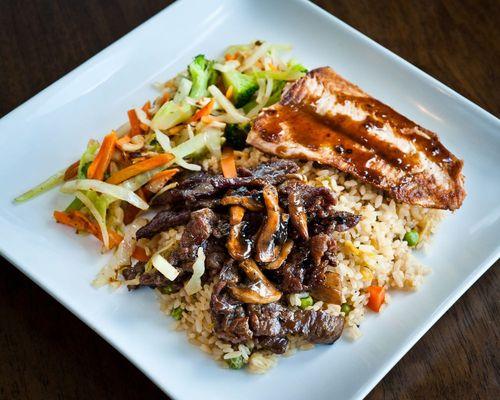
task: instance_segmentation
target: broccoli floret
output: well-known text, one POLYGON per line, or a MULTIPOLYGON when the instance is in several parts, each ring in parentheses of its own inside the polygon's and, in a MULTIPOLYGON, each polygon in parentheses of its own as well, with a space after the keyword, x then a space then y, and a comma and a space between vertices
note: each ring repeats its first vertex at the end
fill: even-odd
POLYGON ((192 85, 191 90, 189 96, 195 99, 202 97, 207 95, 207 89, 209 85, 215 82, 216 76, 216 72, 213 67, 213 62, 206 59, 204 55, 198 55, 188 67, 189 74, 193 84, 192 85))
POLYGON ((248 133, 250 130, 250 123, 244 123, 242 124, 227 124, 224 131, 224 135, 226 140, 226 144, 236 150, 243 150, 246 146, 246 140, 248 133))
POLYGON ((259 87, 254 77, 241 73, 237 71, 228 71, 222 73, 222 76, 224 84, 227 88, 231 86, 233 87, 233 95, 232 99, 234 104, 237 108, 241 107, 247 103, 255 92, 257 91, 259 87))

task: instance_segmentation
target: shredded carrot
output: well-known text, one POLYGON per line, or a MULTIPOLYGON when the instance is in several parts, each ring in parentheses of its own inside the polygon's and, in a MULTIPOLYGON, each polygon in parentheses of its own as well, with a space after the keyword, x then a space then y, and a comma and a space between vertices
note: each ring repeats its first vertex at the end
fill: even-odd
POLYGON ((214 106, 215 100, 213 97, 208 104, 207 104, 196 112, 191 119, 192 122, 200 120, 202 117, 207 116, 210 114, 214 106))
POLYGON ((168 180, 176 174, 179 170, 180 169, 174 168, 172 169, 170 169, 159 172, 152 177, 149 182, 151 182, 164 179, 168 180))
POLYGON ((66 170, 64 176, 64 181, 67 181, 72 179, 76 177, 77 175, 79 165, 80 161, 78 160, 69 166, 66 170))
POLYGON ((89 167, 87 173, 87 178, 94 179, 103 180, 105 173, 109 166, 114 150, 117 139, 116 133, 117 132, 113 131, 105 137, 99 150, 95 158, 89 167))
MULTIPOLYGON (((100 229, 97 223, 91 221, 86 215, 79 211, 72 211, 68 213, 59 211, 54 211, 54 217, 56 221, 63 224, 74 228, 78 230, 90 233, 102 241, 102 234, 100 229)), ((114 231, 108 228, 109 240, 109 250, 115 247, 124 239, 121 235, 114 231)))
POLYGON ((221 161, 221 167, 224 177, 228 178, 232 178, 237 176, 234 153, 233 149, 230 147, 224 147, 222 152, 221 161))
POLYGON ((118 184, 130 178, 139 174, 150 170, 163 165, 172 160, 175 157, 169 153, 160 154, 136 163, 129 166, 123 169, 118 171, 108 178, 106 182, 112 184, 118 184))
POLYGON ((170 169, 163 171, 159 172, 152 177, 147 184, 145 188, 153 193, 156 193, 163 188, 168 181, 180 170, 176 169, 170 169))
POLYGON ((72 217, 72 213, 67 213, 59 211, 54 211, 53 215, 56 221, 65 225, 70 226, 74 228, 79 231, 88 231, 88 226, 86 222, 87 221, 80 220, 82 219, 72 217))
POLYGON ((130 131, 129 135, 132 137, 141 134, 142 130, 141 132, 140 122, 134 109, 132 109, 127 112, 131 128, 130 131))
POLYGON ((277 71, 277 67, 272 63, 270 63, 268 64, 270 69, 273 71, 277 71))
POLYGON ((135 246, 134 250, 132 254, 132 257, 139 261, 143 262, 147 262, 148 261, 150 257, 147 255, 145 250, 143 247, 135 246))
POLYGON ((150 128, 146 125, 142 123, 140 123, 140 127, 142 131, 147 132, 149 129, 150 128))
POLYGON ((149 111, 151 107, 151 104, 149 100, 143 105, 142 109, 147 115, 149 119, 150 115, 149 111))
POLYGON ((225 55, 225 59, 226 61, 230 61, 235 60, 241 55, 239 51, 238 51, 233 54, 229 54, 229 53, 225 55))
POLYGON ((225 96, 227 98, 230 100, 232 96, 233 92, 234 89, 232 85, 230 85, 227 90, 225 96))
POLYGON ((165 102, 169 101, 171 96, 170 95, 168 92, 165 92, 161 97, 160 101, 159 99, 159 104, 160 106, 164 104, 165 102))
POLYGON ((380 286, 369 286, 366 290, 369 294, 368 307, 374 311, 378 313, 385 299, 385 288, 380 286))

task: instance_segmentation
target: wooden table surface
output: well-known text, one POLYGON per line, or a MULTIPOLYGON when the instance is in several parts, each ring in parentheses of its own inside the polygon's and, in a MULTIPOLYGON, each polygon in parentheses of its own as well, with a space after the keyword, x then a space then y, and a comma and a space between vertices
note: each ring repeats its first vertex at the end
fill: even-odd
MULTIPOLYGON (((4 260, 0 258, 0 399, 108 399, 165 398, 161 391, 123 357, 69 312, 4 260)), ((317 1, 322 7, 495 115, 500 115, 500 87, 498 79, 500 24, 497 1, 458 0, 454 1, 360 0, 317 1)), ((168 2, 157 0, 81 0, 3 0, 0 9, 0 115, 4 115, 165 7, 168 2)), ((499 331, 496 318, 499 314, 499 261, 440 320, 369 394, 368 399, 487 399, 500 398, 499 331)))

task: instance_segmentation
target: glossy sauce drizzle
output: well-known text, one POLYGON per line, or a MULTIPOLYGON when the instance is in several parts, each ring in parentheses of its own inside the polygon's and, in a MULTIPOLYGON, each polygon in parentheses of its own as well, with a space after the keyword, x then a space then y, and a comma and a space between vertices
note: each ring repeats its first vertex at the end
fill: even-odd
POLYGON ((417 152, 406 152, 378 136, 376 130, 382 128, 386 122, 392 127, 390 135, 399 140, 410 141, 416 150, 425 152, 426 156, 431 160, 446 168, 451 161, 453 157, 435 137, 431 132, 425 131, 421 134, 415 132, 417 125, 377 100, 367 97, 355 97, 343 96, 337 98, 338 103, 344 103, 349 100, 354 107, 363 109, 367 113, 367 117, 361 121, 354 120, 348 116, 340 114, 321 116, 316 113, 311 106, 300 104, 279 105, 273 110, 267 110, 271 114, 259 128, 263 137, 267 141, 276 143, 280 141, 281 123, 287 124, 290 135, 295 142, 314 151, 325 147, 331 149, 335 153, 334 157, 341 157, 343 161, 349 164, 351 172, 375 181, 380 181, 380 171, 371 171, 370 164, 378 158, 398 169, 408 173, 413 167, 420 164, 417 152))

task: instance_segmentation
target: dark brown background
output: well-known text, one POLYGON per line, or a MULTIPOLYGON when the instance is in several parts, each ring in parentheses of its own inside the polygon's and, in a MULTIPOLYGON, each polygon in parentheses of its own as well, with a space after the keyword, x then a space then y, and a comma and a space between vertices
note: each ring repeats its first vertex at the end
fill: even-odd
MULTIPOLYGON (((75 317, 0 257, 0 399, 107 399, 164 398, 163 394, 138 370, 75 317)), ((499 2, 494 0, 484 1, 395 1, 317 1, 322 7, 497 116, 500 112, 500 90, 498 78, 500 30, 498 14, 499 2)), ((0 116, 5 114, 165 7, 169 2, 158 0, 87 0, 83 1, 59 0, 2 0, 0 4, 0 116)), ((368 399, 451 399, 500 398, 498 349, 499 345, 499 331, 495 319, 498 315, 499 271, 497 262, 410 351, 369 395, 368 399)))

